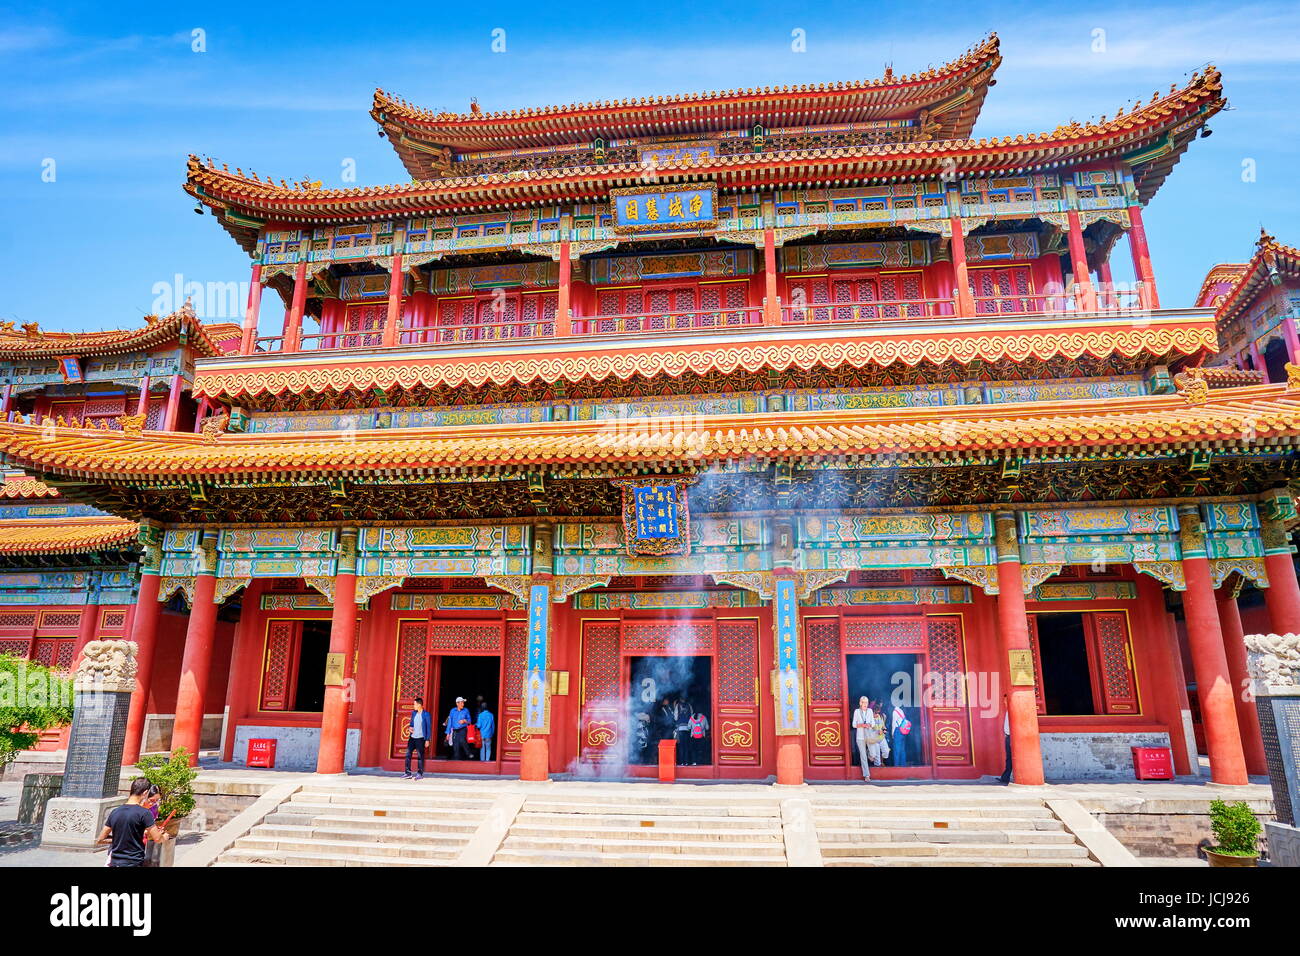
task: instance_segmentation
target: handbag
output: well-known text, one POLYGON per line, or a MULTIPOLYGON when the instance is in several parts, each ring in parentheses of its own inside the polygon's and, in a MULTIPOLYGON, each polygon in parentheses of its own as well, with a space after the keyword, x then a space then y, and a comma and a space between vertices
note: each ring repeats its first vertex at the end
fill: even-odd
POLYGON ((470 725, 467 729, 467 741, 469 745, 476 747, 481 746, 482 741, 480 731, 478 727, 474 725, 470 725))

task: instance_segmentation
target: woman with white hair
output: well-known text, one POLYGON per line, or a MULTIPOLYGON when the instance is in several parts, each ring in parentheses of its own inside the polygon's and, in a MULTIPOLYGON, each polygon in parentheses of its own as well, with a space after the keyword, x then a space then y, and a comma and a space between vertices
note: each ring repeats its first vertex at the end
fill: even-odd
POLYGON ((858 707, 854 712, 852 718, 852 723, 864 781, 870 780, 870 768, 871 758, 869 740, 875 725, 875 716, 865 695, 859 698, 858 707))

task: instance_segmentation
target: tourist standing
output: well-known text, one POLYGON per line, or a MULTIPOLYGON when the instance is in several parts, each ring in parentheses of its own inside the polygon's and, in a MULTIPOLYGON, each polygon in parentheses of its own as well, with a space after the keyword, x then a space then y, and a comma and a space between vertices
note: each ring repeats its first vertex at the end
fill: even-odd
POLYGON ((1008 699, 1005 694, 1003 698, 1004 712, 1004 724, 1005 768, 999 779, 1003 785, 1009 785, 1012 779, 1013 772, 1012 755, 1012 746, 1009 721, 1009 704, 1008 699))
POLYGON ((110 843, 108 866, 113 867, 140 867, 146 864, 145 836, 159 844, 169 838, 167 833, 157 825, 155 814, 143 804, 149 799, 150 783, 145 777, 139 777, 132 781, 126 802, 110 813, 95 844, 110 843))
POLYGON ((481 740, 480 751, 480 760, 489 762, 492 758, 492 740, 495 729, 495 721, 494 716, 485 702, 481 702, 476 720, 476 725, 479 731, 481 740))
POLYGON ((691 716, 688 722, 688 731, 691 743, 691 752, 690 761, 691 765, 708 764, 708 756, 707 737, 709 729, 709 721, 702 711, 691 716))
POLYGON ((456 697, 455 706, 449 713, 445 727, 447 745, 453 749, 452 759, 459 760, 470 760, 471 756, 468 744, 468 728, 474 718, 465 706, 465 697, 456 697))
POLYGON ((901 706, 895 705, 891 713, 891 733, 894 759, 893 766, 907 766, 906 741, 911 729, 911 722, 906 716, 901 706))
POLYGON ((425 766, 425 756, 427 745, 432 733, 432 718, 428 711, 423 708, 423 698, 416 696, 409 720, 410 731, 407 741, 403 779, 422 779, 425 766), (418 770, 414 776, 411 772, 411 754, 416 753, 418 770))
POLYGON ((678 700, 674 709, 675 717, 675 737, 677 742, 676 759, 677 765, 685 765, 689 760, 691 749, 689 723, 691 716, 691 703, 683 697, 678 700))
POLYGON ((853 714, 851 723, 854 730, 855 740, 860 760, 862 774, 864 781, 870 779, 869 739, 871 730, 874 725, 874 716, 871 710, 869 700, 865 695, 859 698, 858 707, 853 714))

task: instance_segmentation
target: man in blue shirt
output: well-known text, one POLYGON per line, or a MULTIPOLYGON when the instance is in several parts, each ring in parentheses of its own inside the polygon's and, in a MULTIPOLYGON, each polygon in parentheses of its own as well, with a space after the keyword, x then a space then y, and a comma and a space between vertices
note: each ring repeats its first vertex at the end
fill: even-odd
POLYGON ((490 761, 492 752, 492 740, 495 728, 495 721, 494 716, 485 702, 479 705, 479 711, 476 722, 481 738, 480 761, 490 761))
POLYGON ((465 706, 465 697, 456 697, 456 705, 450 712, 445 725, 445 731, 448 745, 453 749, 453 760, 472 760, 468 743, 468 728, 474 717, 465 706))
POLYGON ((425 762, 425 750, 432 733, 432 721, 430 713, 424 709, 422 697, 416 697, 409 721, 410 731, 407 742, 404 778, 411 779, 411 756, 413 752, 417 755, 418 771, 413 779, 422 779, 425 762))

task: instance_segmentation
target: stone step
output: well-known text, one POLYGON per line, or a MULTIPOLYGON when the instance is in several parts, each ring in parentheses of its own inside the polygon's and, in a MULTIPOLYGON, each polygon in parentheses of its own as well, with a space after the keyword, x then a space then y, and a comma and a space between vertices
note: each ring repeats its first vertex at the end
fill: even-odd
POLYGON ((761 829, 780 826, 777 817, 746 817, 668 815, 656 814, 592 814, 570 813, 536 813, 526 805, 517 817, 517 823, 545 826, 636 829, 640 828, 651 829, 667 827, 681 829, 761 829))
POLYGON ((555 850, 529 849, 515 849, 507 845, 498 851, 492 862, 493 866, 765 866, 786 866, 785 855, 746 855, 722 856, 687 853, 651 853, 585 852, 571 849, 555 850))
POLYGON ((949 856, 939 857, 915 856, 874 856, 870 857, 845 857, 826 859, 824 864, 828 867, 991 867, 999 866, 1016 867, 1096 867, 1100 865, 1096 861, 1086 858, 1015 858, 994 860, 978 856, 964 857, 949 856))
POLYGON ((280 865, 286 866, 411 867, 448 866, 455 864, 453 859, 427 858, 403 858, 387 856, 375 856, 346 852, 337 852, 333 848, 303 851, 268 850, 261 848, 246 849, 235 847, 222 854, 214 866, 257 866, 280 865))
POLYGON ((822 844, 821 849, 823 858, 889 856, 925 857, 1036 858, 1087 858, 1088 850, 1078 843, 995 843, 991 842, 967 843, 924 843, 916 841, 877 841, 864 840, 860 842, 837 844, 822 844))
POLYGON ((346 815, 362 817, 437 820, 458 820, 469 822, 480 820, 486 815, 488 807, 433 807, 393 803, 389 804, 375 803, 362 804, 342 803, 323 803, 291 800, 280 805, 280 809, 288 813, 346 815))
POLYGON ((976 843, 1016 844, 1023 843, 1062 845, 1071 845, 1076 842, 1073 834, 1065 830, 951 829, 925 829, 917 828, 863 829, 828 831, 818 828, 818 838, 823 848, 851 844, 886 842, 951 844, 962 843, 969 844, 976 843))
POLYGON ((918 807, 909 803, 877 804, 827 807, 813 802, 812 807, 815 818, 828 820, 855 819, 869 820, 875 817, 943 819, 1011 819, 1054 818, 1049 808, 1044 805, 1004 806, 971 806, 963 804, 929 807, 918 807))
POLYGON ((502 846, 502 851, 518 852, 524 849, 597 855, 615 854, 672 857, 683 855, 711 857, 721 859, 735 856, 785 858, 785 843, 781 840, 746 840, 742 842, 714 843, 701 842, 681 843, 670 840, 649 840, 606 838, 576 839, 571 836, 521 836, 512 831, 502 846))
POLYGON ((265 838, 284 840, 326 840, 363 844, 399 844, 424 847, 454 847, 458 849, 468 841, 470 834, 455 834, 433 833, 405 830, 385 830, 371 831, 348 826, 264 824, 252 831, 250 835, 265 838))
POLYGON ((587 815, 654 818, 665 817, 693 817, 703 815, 714 817, 780 818, 780 806, 777 800, 765 805, 733 804, 717 804, 699 805, 692 803, 661 804, 630 800, 626 802, 581 803, 569 801, 557 801, 529 797, 524 806, 525 812, 572 815, 587 815))
POLYGON ((690 852, 708 852, 730 853, 745 848, 759 848, 784 853, 783 833, 778 829, 769 831, 673 831, 648 829, 644 830, 584 831, 575 828, 566 832, 515 826, 511 828, 506 846, 527 846, 544 848, 569 846, 587 848, 602 847, 616 850, 641 846, 690 848, 690 852))
POLYGON ((352 852, 359 856, 395 859, 447 859, 457 857, 461 848, 423 844, 401 843, 383 843, 366 840, 330 839, 318 838, 314 835, 290 836, 261 835, 259 829, 235 841, 232 851, 254 851, 271 854, 324 852, 329 853, 352 852))
POLYGON ((334 804, 341 806, 366 805, 387 806, 404 806, 434 809, 486 809, 494 803, 495 797, 474 797, 466 795, 446 795, 422 793, 414 788, 407 793, 370 792, 360 793, 334 793, 315 791, 300 791, 290 798, 290 803, 334 804))
POLYGON ((511 827, 511 833, 533 837, 579 838, 583 837, 602 838, 624 838, 666 840, 671 839, 694 842, 732 842, 752 839, 763 840, 783 838, 781 828, 772 826, 731 827, 678 826, 674 823, 653 826, 625 825, 597 825, 583 821, 570 824, 540 823, 522 814, 511 827))
POLYGON ((838 839, 840 834, 851 834, 856 832, 890 830, 908 830, 927 833, 959 830, 969 832, 995 832, 1001 830, 1052 832, 1065 831, 1064 825, 1055 818, 967 818, 923 820, 915 818, 873 818, 855 821, 837 819, 817 822, 818 834, 824 834, 823 839, 838 839), (935 827, 933 822, 947 823, 947 827, 935 827))
POLYGON ((402 817, 328 813, 300 813, 289 810, 278 810, 264 817, 264 823, 273 825, 345 827, 363 831, 383 832, 388 830, 412 833, 471 835, 481 824, 481 820, 458 817, 443 819, 431 819, 419 816, 402 817))

